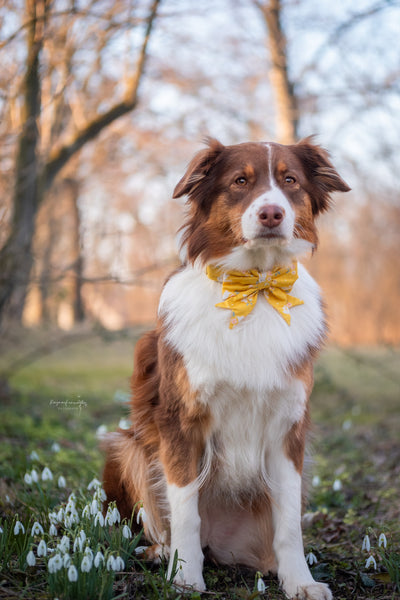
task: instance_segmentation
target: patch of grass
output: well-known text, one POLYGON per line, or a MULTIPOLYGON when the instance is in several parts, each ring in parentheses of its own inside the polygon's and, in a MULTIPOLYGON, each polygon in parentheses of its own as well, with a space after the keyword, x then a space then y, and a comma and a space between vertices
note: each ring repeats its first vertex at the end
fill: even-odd
MULTIPOLYGON (((122 538, 122 526, 114 526, 114 539, 94 527, 94 517, 69 526, 56 522, 57 536, 50 536, 51 514, 67 507, 71 492, 76 496, 75 503, 81 513, 95 493, 86 489, 93 476, 100 478, 103 458, 98 448, 97 427, 104 425, 111 431, 128 412, 124 402, 128 397, 134 344, 139 330, 123 336, 99 336, 57 349, 54 353, 43 352, 39 361, 22 360, 9 379, 9 390, 4 387, 0 411, 0 523, 0 598, 47 598, 88 597, 153 599, 182 597, 171 586, 165 574, 166 564, 156 567, 140 561, 132 550, 139 540, 122 538), (122 553, 125 565, 122 572, 92 570, 93 574, 80 571, 85 549, 72 553, 80 584, 68 580, 68 569, 58 576, 48 570, 49 552, 45 558, 36 556, 41 537, 30 534, 35 520, 43 526, 46 545, 54 554, 63 534, 69 535, 72 544, 81 529, 85 530, 91 552, 122 553), (44 481, 40 478, 46 466, 52 471, 54 481, 44 481), (17 519, 24 525, 25 534, 13 535, 17 519), (31 549, 35 556, 35 567, 28 566, 27 558, 31 549), (26 483, 33 470, 39 476, 38 482, 26 483), (66 487, 58 487, 59 476, 64 477, 66 487)), ((337 600, 395 599, 399 597, 400 541, 400 508, 398 497, 400 474, 400 420, 399 401, 400 377, 398 371, 400 352, 388 348, 344 350, 330 347, 318 361, 312 402, 313 432, 313 460, 308 511, 311 515, 304 536, 306 554, 312 553, 317 561, 311 568, 316 579, 328 582, 337 600), (366 534, 370 541, 369 551, 361 547, 366 534), (379 545, 381 533, 385 533, 386 547, 379 545)), ((236 600, 263 597, 279 600, 285 598, 274 576, 264 576, 266 593, 258 591, 255 571, 241 567, 227 568, 217 565, 205 557, 205 578, 210 595, 215 598, 236 600)), ((24 353, 29 356, 39 339, 24 339, 24 347, 18 339, 0 356, 0 371, 7 371, 24 353)), ((201 596, 197 593, 191 593, 193 600, 201 596)))

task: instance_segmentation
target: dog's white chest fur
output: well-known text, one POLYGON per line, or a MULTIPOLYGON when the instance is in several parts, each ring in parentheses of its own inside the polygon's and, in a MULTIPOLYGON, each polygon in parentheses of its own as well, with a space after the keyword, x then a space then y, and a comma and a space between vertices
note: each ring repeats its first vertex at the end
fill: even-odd
POLYGON ((290 327, 260 293, 254 310, 234 328, 229 330, 230 311, 215 306, 222 298, 222 285, 209 279, 202 268, 187 266, 172 277, 165 286, 160 301, 160 314, 167 326, 167 340, 183 358, 192 389, 200 391, 204 395, 212 395, 217 387, 226 385, 237 390, 245 388, 259 393, 287 387, 288 376, 291 367, 299 364, 306 357, 310 347, 319 345, 324 329, 324 320, 318 285, 299 263, 298 270, 299 277, 290 293, 302 300, 305 304, 291 308, 291 322, 290 327))

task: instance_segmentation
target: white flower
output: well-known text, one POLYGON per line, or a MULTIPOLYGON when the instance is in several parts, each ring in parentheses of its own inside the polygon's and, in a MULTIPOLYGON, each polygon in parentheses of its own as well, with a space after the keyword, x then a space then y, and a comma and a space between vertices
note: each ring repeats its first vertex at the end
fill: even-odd
POLYGON ((128 419, 122 418, 121 418, 119 422, 118 427, 122 429, 128 429, 131 427, 131 423, 128 419))
POLYGON ((49 520, 51 524, 57 524, 59 520, 56 512, 49 512, 48 515, 49 520))
POLYGON ((106 425, 101 425, 97 428, 96 432, 96 436, 101 439, 106 434, 108 430, 106 425))
POLYGON ((49 535, 52 536, 57 536, 57 530, 56 526, 52 523, 50 526, 49 531, 49 535))
POLYGON ((105 521, 102 513, 99 511, 96 515, 94 521, 94 525, 100 524, 101 527, 104 527, 105 521))
POLYGON ((340 480, 336 478, 332 486, 334 491, 340 491, 342 488, 342 484, 340 480))
POLYGON ((365 567, 366 569, 370 568, 372 565, 375 570, 376 570, 377 567, 376 562, 373 556, 372 555, 366 560, 365 567))
POLYGON ((61 507, 58 512, 56 517, 59 523, 61 523, 63 521, 64 515, 64 509, 61 507))
POLYGON ((314 553, 310 552, 309 552, 306 557, 306 561, 310 566, 317 563, 318 561, 314 553))
POLYGON ((51 451, 55 452, 56 453, 60 452, 61 449, 59 444, 57 442, 53 442, 52 446, 51 447, 51 451))
POLYGON ((53 479, 53 475, 49 468, 47 467, 45 467, 42 472, 41 479, 42 477, 42 481, 52 481, 53 479))
POLYGON ((96 489, 94 496, 100 503, 103 501, 105 501, 107 498, 106 494, 103 488, 101 487, 100 487, 96 489))
POLYGON ((29 457, 31 461, 39 461, 39 457, 36 451, 32 451, 29 457))
POLYGON ((71 558, 69 554, 67 553, 65 553, 63 557, 63 566, 64 568, 68 568, 71 564, 71 558))
POLYGON ((104 563, 104 556, 101 551, 98 551, 94 559, 94 565, 97 569, 99 567, 101 563, 104 563))
POLYGON ((82 572, 89 572, 91 569, 92 565, 92 561, 88 555, 85 555, 82 560, 81 565, 80 567, 82 572))
POLYGON ((117 508, 118 507, 114 507, 112 511, 112 515, 113 521, 114 523, 118 522, 119 523, 121 519, 120 514, 117 508))
POLYGON ((24 481, 27 485, 31 485, 32 483, 32 478, 30 474, 28 473, 27 472, 24 476, 24 481))
POLYGON ((109 525, 111 526, 114 524, 113 513, 111 506, 109 506, 106 514, 105 521, 105 525, 109 525))
POLYGON ((28 566, 33 567, 31 566, 35 566, 36 562, 36 559, 34 554, 32 550, 31 549, 27 555, 26 559, 28 566))
POLYGON ((132 537, 132 533, 131 530, 128 525, 125 524, 122 531, 122 534, 124 538, 129 539, 132 537))
POLYGON ((110 555, 107 560, 106 567, 106 568, 108 571, 112 570, 116 570, 114 569, 115 561, 114 556, 110 555))
POLYGON ((32 469, 31 472, 31 477, 33 482, 37 483, 39 481, 39 477, 37 471, 34 469, 32 469))
POLYGON ((141 520, 143 524, 144 523, 148 520, 147 519, 146 513, 143 507, 141 507, 138 511, 136 520, 139 525, 140 521, 141 520))
POLYGON ((53 557, 49 559, 48 564, 48 571, 51 573, 55 573, 60 570, 63 566, 63 560, 60 554, 56 553, 53 557))
POLYGON ((99 511, 99 507, 98 503, 96 499, 93 499, 92 503, 91 504, 90 513, 91 511, 92 516, 96 515, 99 511))
POLYGON ((114 561, 114 571, 123 571, 125 567, 125 565, 124 561, 121 556, 117 556, 114 561))
POLYGON ((79 551, 82 551, 83 547, 83 542, 82 540, 79 536, 75 538, 73 546, 73 551, 76 552, 79 548, 79 551))
POLYGON ((64 476, 59 476, 58 481, 58 487, 61 488, 65 488, 66 486, 66 478, 65 480, 64 476))
POLYGON ((43 527, 42 527, 40 523, 36 522, 35 522, 32 527, 31 534, 32 536, 39 535, 43 535, 44 533, 43 527))
POLYGON ((78 535, 82 541, 83 544, 86 540, 86 534, 84 530, 80 530, 79 534, 78 535))
POLYGON ((257 591, 262 594, 265 593, 266 589, 265 583, 264 582, 262 578, 262 577, 259 576, 257 582, 257 591))
POLYGON ((44 558, 47 554, 47 547, 46 542, 42 539, 39 543, 37 549, 37 556, 39 557, 44 556, 44 558))
POLYGON ((365 536, 362 543, 362 550, 366 550, 368 553, 370 550, 370 540, 368 535, 365 535, 365 536))
POLYGON ((94 488, 96 489, 100 487, 101 487, 101 482, 96 478, 95 478, 88 484, 87 489, 90 490, 94 488))
POLYGON ((382 546, 385 548, 387 547, 387 539, 384 533, 381 533, 379 537, 379 539, 378 543, 379 547, 382 546))
POLYGON ((71 582, 76 582, 78 579, 78 572, 75 566, 73 565, 71 565, 68 569, 68 580, 71 582))
POLYGON ((58 546, 62 553, 67 552, 68 552, 70 548, 70 539, 68 536, 64 535, 63 536, 59 545, 58 546))
POLYGON ((14 527, 14 535, 18 535, 21 530, 24 535, 25 533, 25 529, 22 523, 18 520, 17 520, 14 527))
POLYGON ((350 430, 352 426, 352 420, 350 419, 348 419, 343 422, 342 427, 343 430, 346 431, 350 430))
POLYGON ((312 486, 314 487, 318 487, 321 483, 320 477, 317 475, 315 475, 312 480, 312 486))
POLYGON ((82 518, 89 518, 90 514, 90 505, 85 505, 84 509, 82 511, 82 518))
POLYGON ((3 534, 4 531, 2 527, 0 525, 0 534, 3 534))

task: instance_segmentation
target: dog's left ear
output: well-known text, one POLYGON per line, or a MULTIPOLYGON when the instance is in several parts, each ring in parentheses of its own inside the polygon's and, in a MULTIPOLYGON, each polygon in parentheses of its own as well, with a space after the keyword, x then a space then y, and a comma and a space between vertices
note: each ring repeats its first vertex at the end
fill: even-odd
POLYGON ((206 141, 209 148, 199 151, 194 157, 190 163, 185 174, 175 187, 173 195, 173 198, 177 198, 187 194, 190 196, 196 196, 196 191, 206 178, 216 161, 225 147, 218 140, 208 137, 206 141))
POLYGON ((313 215, 316 215, 328 209, 330 205, 330 197, 331 193, 336 191, 347 192, 351 189, 339 175, 330 161, 328 152, 319 146, 312 143, 312 136, 302 140, 297 144, 292 147, 302 164, 307 178, 311 185, 309 192, 311 197, 313 215))

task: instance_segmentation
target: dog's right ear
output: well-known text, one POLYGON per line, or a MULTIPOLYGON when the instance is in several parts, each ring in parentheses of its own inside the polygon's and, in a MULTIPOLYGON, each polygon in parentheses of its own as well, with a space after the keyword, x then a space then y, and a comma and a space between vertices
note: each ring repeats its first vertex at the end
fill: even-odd
POLYGON ((192 196, 197 189, 204 180, 224 149, 226 147, 217 140, 212 138, 207 139, 208 148, 201 151, 196 154, 190 163, 185 174, 175 187, 173 194, 173 198, 178 198, 186 194, 192 196))

